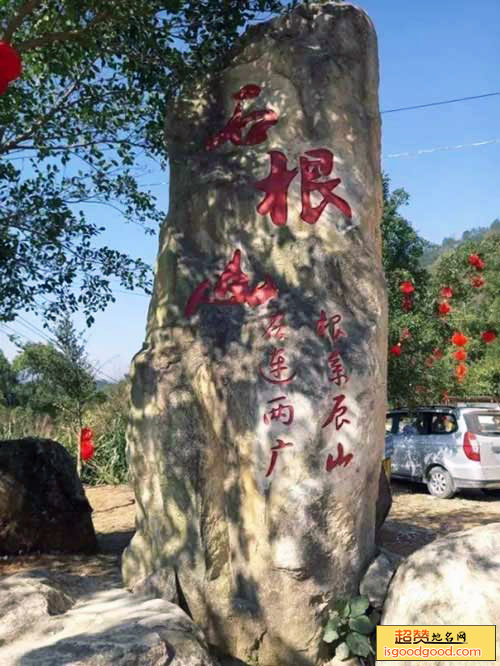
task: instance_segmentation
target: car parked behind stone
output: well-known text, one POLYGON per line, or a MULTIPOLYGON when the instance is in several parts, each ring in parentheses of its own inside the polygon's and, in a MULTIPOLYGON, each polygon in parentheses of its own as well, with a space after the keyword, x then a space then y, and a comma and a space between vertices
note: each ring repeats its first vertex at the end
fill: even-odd
POLYGON ((396 478, 409 479, 425 483, 432 495, 445 499, 450 498, 459 490, 467 488, 500 489, 500 404, 463 402, 452 405, 439 405, 425 406, 414 409, 393 409, 387 414, 386 429, 386 451, 392 451, 392 475, 396 478))

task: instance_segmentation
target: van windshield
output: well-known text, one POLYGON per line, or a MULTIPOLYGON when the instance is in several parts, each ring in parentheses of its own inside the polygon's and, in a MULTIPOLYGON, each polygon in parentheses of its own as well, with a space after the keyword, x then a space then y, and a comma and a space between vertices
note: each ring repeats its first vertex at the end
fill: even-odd
POLYGON ((468 430, 475 434, 500 436, 500 411, 496 412, 478 412, 466 415, 466 419, 468 430))

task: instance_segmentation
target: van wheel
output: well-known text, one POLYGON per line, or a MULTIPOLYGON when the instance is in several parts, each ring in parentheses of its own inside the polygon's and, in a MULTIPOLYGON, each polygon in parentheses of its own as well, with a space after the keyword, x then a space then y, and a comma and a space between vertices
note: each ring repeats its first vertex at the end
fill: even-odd
POLYGON ((429 472, 427 478, 427 487, 431 495, 444 499, 452 498, 455 493, 455 489, 452 477, 451 476, 448 471, 441 467, 433 467, 429 472))

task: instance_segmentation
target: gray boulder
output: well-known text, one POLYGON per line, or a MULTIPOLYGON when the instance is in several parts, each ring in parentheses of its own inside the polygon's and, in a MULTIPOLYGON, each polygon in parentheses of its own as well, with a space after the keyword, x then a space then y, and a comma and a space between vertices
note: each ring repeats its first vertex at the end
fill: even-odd
POLYGON ((39 572, 40 582, 25 580, 16 575, 2 580, 1 596, 8 599, 0 607, 0 613, 6 609, 8 613, 0 618, 0 664, 6 666, 131 666, 218 666, 210 655, 202 633, 179 607, 162 600, 140 600, 124 590, 117 588, 92 594, 78 602, 69 610, 72 601, 50 582, 50 575, 39 572), (17 603, 17 611, 12 607, 17 603), (35 601, 35 612, 32 607, 35 601))
POLYGON ((15 554, 35 551, 44 552, 91 553, 97 551, 97 541, 91 518, 92 509, 86 497, 72 458, 66 449, 58 443, 49 439, 26 438, 17 440, 0 440, 0 554, 15 554))
POLYGON ((387 593, 390 582, 399 564, 401 558, 396 555, 392 555, 385 551, 379 553, 368 568, 361 581, 360 586, 360 593, 368 597, 372 606, 378 610, 382 609, 387 593))
MULTIPOLYGON (((384 607, 381 625, 500 625, 500 522, 487 525, 452 534, 435 541, 415 552, 401 563, 391 583, 384 607)), ((425 663, 443 666, 456 664, 452 661, 429 661, 425 663)), ((497 655, 500 654, 500 635, 497 631, 497 655)), ((485 662, 468 660, 467 664, 481 664, 485 662)), ((414 661, 400 661, 399 664, 410 665, 414 661)))

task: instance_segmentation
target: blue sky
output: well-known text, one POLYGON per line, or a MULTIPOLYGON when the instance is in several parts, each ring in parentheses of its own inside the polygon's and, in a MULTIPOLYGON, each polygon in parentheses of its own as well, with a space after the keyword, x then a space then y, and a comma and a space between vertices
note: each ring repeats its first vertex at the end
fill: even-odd
MULTIPOLYGON (((382 140, 383 168, 390 176, 392 189, 403 186, 410 194, 410 203, 402 212, 422 236, 436 243, 448 236, 460 236, 464 230, 489 224, 500 215, 500 96, 446 105, 382 115, 382 140), (415 154, 425 149, 439 149, 429 153, 415 154), (496 141, 480 146, 470 146, 475 143, 496 141)), ((500 91, 500 0, 438 0, 361 0, 358 4, 371 16, 378 34, 380 67, 380 109, 384 110, 500 91)), ((140 349, 144 337, 148 299, 144 294, 131 294, 116 292, 117 302, 105 312, 96 314, 96 323, 87 334, 89 355, 104 376, 118 378, 127 371, 133 354, 140 349)), ((134 225, 122 226, 112 209, 93 207, 96 221, 106 223, 109 229, 102 241, 154 264, 157 248, 157 237, 146 236, 134 225)), ((166 211, 168 204, 167 176, 153 168, 152 173, 141 177, 141 183, 150 184, 166 211)), ((32 340, 42 337, 19 321, 11 326, 32 340)), ((0 346, 11 358, 15 350, 8 342, 5 329, 0 329, 0 346)), ((23 315, 27 321, 41 329, 41 322, 28 315, 23 315)), ((80 329, 84 328, 83 318, 76 317, 74 322, 80 329)))

